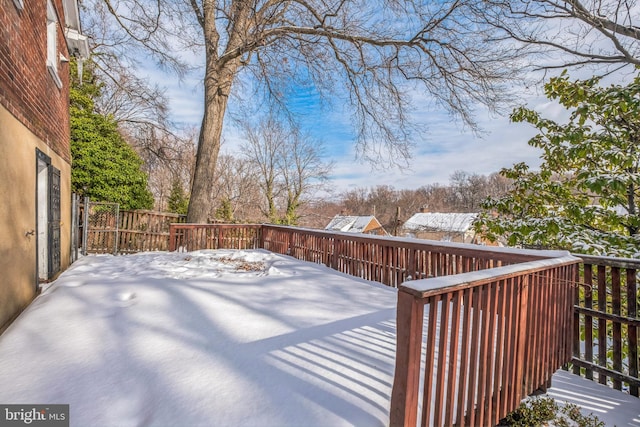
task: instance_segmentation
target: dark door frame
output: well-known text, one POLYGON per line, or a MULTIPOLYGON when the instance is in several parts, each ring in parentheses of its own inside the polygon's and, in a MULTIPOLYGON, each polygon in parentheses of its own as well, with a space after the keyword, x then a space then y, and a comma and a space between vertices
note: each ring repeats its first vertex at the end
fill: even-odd
POLYGON ((36 207, 35 211, 36 249, 36 281, 35 286, 37 291, 41 280, 50 280, 60 269, 61 246, 60 225, 60 171, 51 164, 51 157, 36 148, 36 168, 35 197, 36 207), (46 244, 46 258, 40 252, 42 243, 46 244), (41 176, 46 172, 46 185, 42 187, 41 176), (44 232, 46 238, 41 240, 41 232, 44 232), (46 205, 42 206, 43 201, 46 205))

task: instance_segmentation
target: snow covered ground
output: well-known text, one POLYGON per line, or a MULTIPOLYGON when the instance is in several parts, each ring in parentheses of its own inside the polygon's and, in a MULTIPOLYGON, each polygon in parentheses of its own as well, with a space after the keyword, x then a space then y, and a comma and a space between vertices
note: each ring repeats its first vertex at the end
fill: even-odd
MULTIPOLYGON (((70 404, 71 426, 130 426, 147 425, 170 426, 376 426, 387 425, 394 365, 396 291, 374 283, 349 277, 321 266, 264 251, 217 251, 182 253, 147 253, 124 256, 91 256, 80 259, 41 294, 0 338, 0 403, 70 404)), ((640 401, 566 373, 558 372, 549 393, 585 400, 594 385, 596 414, 609 425, 640 426, 640 401)))

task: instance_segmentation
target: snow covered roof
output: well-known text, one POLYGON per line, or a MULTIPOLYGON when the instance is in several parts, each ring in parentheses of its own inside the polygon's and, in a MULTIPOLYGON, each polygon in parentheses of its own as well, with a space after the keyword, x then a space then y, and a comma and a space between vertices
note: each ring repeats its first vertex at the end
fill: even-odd
POLYGON ((374 220, 379 228, 380 224, 374 216, 354 216, 336 215, 325 228, 325 230, 337 231, 355 233, 363 233, 368 225, 374 220))
POLYGON ((478 213, 417 213, 404 223, 404 229, 412 231, 431 231, 458 232, 462 233, 468 231, 478 216, 478 213))

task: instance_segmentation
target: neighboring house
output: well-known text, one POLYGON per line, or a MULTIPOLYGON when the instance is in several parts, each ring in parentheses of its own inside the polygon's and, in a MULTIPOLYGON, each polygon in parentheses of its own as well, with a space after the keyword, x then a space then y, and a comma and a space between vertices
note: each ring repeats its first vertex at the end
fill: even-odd
POLYGON ((403 233, 410 237, 425 239, 463 243, 485 243, 478 240, 473 229, 473 223, 478 217, 478 213, 442 213, 423 212, 415 214, 403 224, 403 233))
POLYGON ((325 228, 325 230, 332 231, 355 233, 360 233, 380 235, 389 235, 387 233, 377 219, 373 216, 360 216, 340 215, 336 215, 325 228))
POLYGON ((88 44, 80 29, 77 0, 0 0, 0 198, 2 205, 0 209, 0 275, 0 330, 32 300, 38 291, 39 283, 50 280, 67 267, 70 261, 71 209, 71 166, 69 102, 69 59, 71 54, 82 59, 88 57, 88 44))

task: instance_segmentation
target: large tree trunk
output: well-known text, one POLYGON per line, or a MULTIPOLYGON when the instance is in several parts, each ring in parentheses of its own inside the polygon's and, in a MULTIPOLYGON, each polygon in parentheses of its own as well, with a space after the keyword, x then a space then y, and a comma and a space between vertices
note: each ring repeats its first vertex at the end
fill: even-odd
POLYGON ((238 63, 227 63, 221 70, 216 66, 207 66, 205 78, 205 92, 204 113, 199 138, 196 162, 187 216, 187 223, 206 223, 212 207, 212 201, 213 187, 216 181, 215 177, 217 161, 220 149, 224 117, 234 75, 237 71, 238 63))
MULTIPOLYGON (((202 1, 202 10, 197 7, 196 2, 192 2, 195 11, 203 31, 205 46, 204 113, 199 138, 195 169, 192 184, 190 200, 187 215, 187 221, 191 223, 207 223, 209 213, 213 208, 212 203, 213 187, 216 183, 216 166, 221 144, 221 138, 225 113, 234 78, 239 70, 241 59, 239 55, 220 55, 218 50, 220 38, 216 25, 217 1, 202 1)), ((226 52, 239 50, 245 41, 249 16, 251 11, 250 2, 240 1, 233 1, 230 21, 233 23, 229 31, 229 38, 226 52)))

